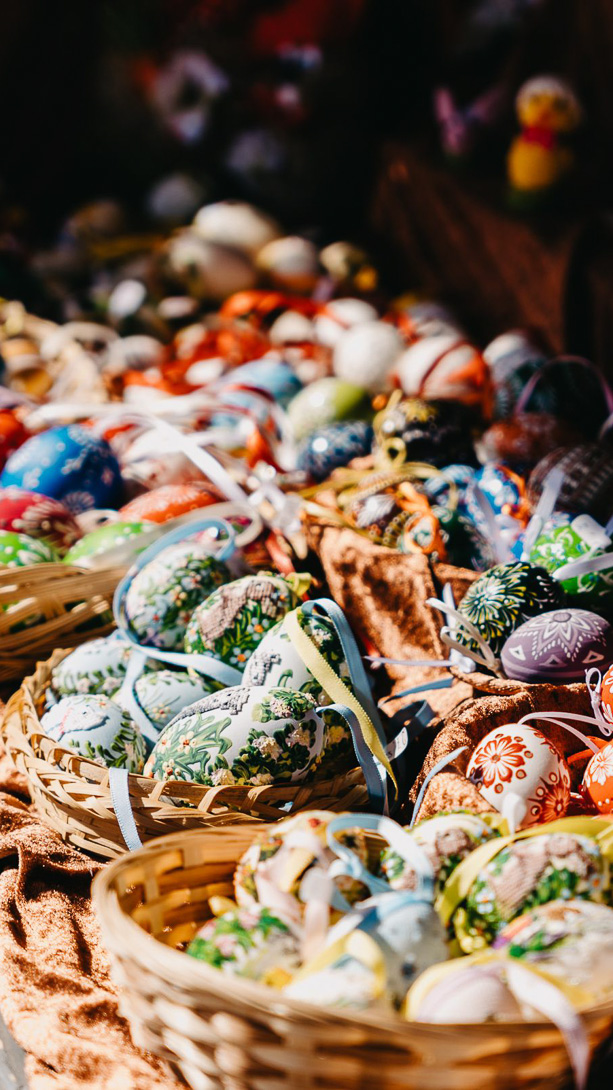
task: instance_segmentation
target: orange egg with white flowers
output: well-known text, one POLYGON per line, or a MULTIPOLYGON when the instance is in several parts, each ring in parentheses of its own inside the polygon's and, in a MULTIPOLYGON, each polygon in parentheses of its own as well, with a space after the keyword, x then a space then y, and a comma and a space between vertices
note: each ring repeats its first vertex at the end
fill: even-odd
POLYGON ((191 511, 218 503, 223 499, 213 487, 205 483, 193 482, 182 485, 165 485, 138 496, 122 508, 119 513, 123 521, 146 521, 162 523, 191 511))

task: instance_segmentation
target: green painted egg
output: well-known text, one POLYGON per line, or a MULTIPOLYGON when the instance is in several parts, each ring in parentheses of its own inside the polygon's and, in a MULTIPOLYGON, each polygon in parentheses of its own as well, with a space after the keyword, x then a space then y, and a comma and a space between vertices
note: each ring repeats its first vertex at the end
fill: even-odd
POLYGON ((60 559, 54 548, 42 539, 36 539, 24 534, 2 530, 0 534, 0 567, 21 567, 48 562, 56 562, 60 559))
POLYGON ((368 419, 373 415, 367 390, 337 377, 324 377, 306 386, 292 399, 287 410, 295 438, 299 441, 314 431, 336 422, 345 420, 368 419))
MULTIPOLYGON (((530 561, 541 566, 552 574, 562 566, 590 555, 595 558, 610 550, 611 541, 601 526, 588 515, 575 516, 561 512, 553 515, 544 526, 530 553, 530 561)), ((588 608, 591 603, 595 608, 613 596, 613 559, 611 568, 598 572, 589 572, 561 581, 562 588, 570 598, 581 600, 575 604, 588 608)))
MULTIPOLYGON (((68 564, 82 565, 86 561, 122 547, 128 542, 137 537, 150 527, 142 522, 124 523, 117 522, 102 526, 86 535, 67 552, 64 557, 64 562, 68 564)), ((132 555, 135 555, 150 543, 150 539, 146 535, 142 541, 141 548, 134 548, 132 555)))

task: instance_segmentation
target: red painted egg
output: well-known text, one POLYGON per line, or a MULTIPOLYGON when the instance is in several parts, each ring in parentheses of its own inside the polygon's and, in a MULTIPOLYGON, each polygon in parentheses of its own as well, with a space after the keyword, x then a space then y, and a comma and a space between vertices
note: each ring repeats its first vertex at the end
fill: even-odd
POLYGON ((583 781, 583 791, 595 805, 600 813, 613 813, 613 742, 609 742, 592 756, 585 770, 583 781))
POLYGON ((221 502, 223 497, 211 486, 196 481, 185 485, 166 485, 142 494, 120 509, 121 521, 148 521, 162 523, 191 511, 221 502))
POLYGON ((29 436, 28 432, 11 410, 0 410, 0 469, 3 467, 9 455, 21 445, 29 436))
POLYGON ((68 550, 82 535, 75 517, 62 502, 45 495, 10 486, 0 490, 0 531, 10 531, 27 535, 36 539, 45 539, 61 552, 68 550))

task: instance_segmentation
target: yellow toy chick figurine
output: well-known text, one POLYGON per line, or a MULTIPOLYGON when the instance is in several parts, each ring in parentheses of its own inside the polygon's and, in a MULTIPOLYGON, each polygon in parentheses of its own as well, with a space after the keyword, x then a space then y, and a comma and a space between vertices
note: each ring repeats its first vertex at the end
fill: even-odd
POLYGON ((581 117, 581 109, 572 89, 563 81, 553 76, 539 76, 529 80, 520 87, 516 100, 517 115, 522 130, 512 143, 507 160, 507 166, 513 204, 525 207, 536 203, 563 179, 573 165, 574 155, 567 143, 567 137, 578 127, 581 117))

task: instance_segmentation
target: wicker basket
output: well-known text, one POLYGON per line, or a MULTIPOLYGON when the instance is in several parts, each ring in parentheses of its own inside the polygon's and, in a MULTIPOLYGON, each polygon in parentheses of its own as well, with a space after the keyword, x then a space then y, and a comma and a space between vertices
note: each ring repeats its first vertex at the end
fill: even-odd
MULTIPOLYGON (((325 1010, 292 1000, 263 986, 222 974, 172 948, 186 944, 209 915, 208 897, 232 893, 232 876, 236 861, 255 836, 252 827, 202 831, 170 836, 112 864, 96 877, 93 887, 94 902, 119 989, 121 1010, 129 1020, 135 1042, 170 1062, 195 1090, 374 1090, 537 1090, 553 1090, 571 1083, 567 1054, 559 1032, 548 1023, 515 1023, 451 1026, 405 1023, 399 1018, 325 1010)), ((613 1002, 589 1009, 584 1015, 593 1049, 602 1045, 613 1026, 613 1002)))
POLYGON ((8 568, 0 572, 0 683, 22 678, 42 659, 50 655, 54 649, 72 647, 91 638, 108 634, 114 627, 111 611, 113 592, 126 570, 126 566, 97 570, 88 570, 59 563, 44 563, 20 568, 8 568), (6 605, 13 605, 9 613, 2 610, 6 605), (17 625, 24 625, 17 631, 10 631, 17 625))
MULTIPOLYGON (((15 765, 27 778, 31 794, 39 812, 62 837, 78 848, 104 858, 114 858, 127 850, 113 807, 107 768, 64 748, 43 733, 39 713, 52 670, 68 652, 58 651, 46 662, 39 665, 34 675, 25 679, 21 688, 9 701, 2 727, 2 737, 15 765)), ((330 780, 305 784, 281 784, 258 787, 236 786, 207 787, 171 780, 163 782, 136 775, 128 776, 130 800, 137 828, 143 842, 178 830, 259 820, 271 821, 296 811, 309 808, 338 810, 363 809, 367 806, 367 789, 361 770, 356 769, 330 780), (185 805, 177 805, 171 800, 179 800, 185 805)))

